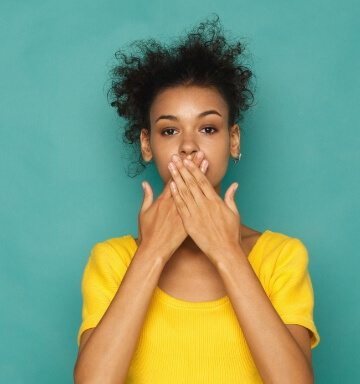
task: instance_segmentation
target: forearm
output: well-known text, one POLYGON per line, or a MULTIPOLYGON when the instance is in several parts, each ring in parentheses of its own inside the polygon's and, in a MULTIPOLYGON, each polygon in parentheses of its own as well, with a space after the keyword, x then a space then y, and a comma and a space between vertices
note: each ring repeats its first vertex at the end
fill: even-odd
POLYGON ((253 358, 264 383, 274 383, 278 384, 285 383, 302 384, 313 383, 312 368, 309 364, 303 352, 278 314, 272 304, 241 247, 239 249, 228 251, 217 264, 218 271, 221 276, 253 358))
POLYGON ((77 384, 99 383, 104 384, 117 383, 124 383, 135 349, 153 292, 158 282, 164 263, 162 258, 153 256, 155 250, 149 248, 143 249, 140 245, 129 266, 118 290, 104 315, 79 354, 74 371, 75 380, 77 384))

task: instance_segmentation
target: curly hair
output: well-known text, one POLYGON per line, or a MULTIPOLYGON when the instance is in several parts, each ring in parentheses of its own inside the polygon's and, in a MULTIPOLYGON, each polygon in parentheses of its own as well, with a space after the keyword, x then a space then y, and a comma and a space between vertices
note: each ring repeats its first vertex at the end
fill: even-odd
POLYGON ((243 119, 242 111, 248 110, 254 97, 249 85, 252 74, 251 70, 237 61, 239 56, 244 53, 244 44, 238 40, 231 45, 224 36, 217 14, 215 19, 202 22, 183 37, 168 46, 153 39, 141 40, 136 40, 129 44, 139 50, 127 55, 121 50, 116 51, 115 57, 119 62, 110 70, 111 84, 107 94, 112 96, 111 106, 116 108, 117 114, 127 120, 123 137, 124 143, 133 145, 137 160, 131 163, 136 165, 133 174, 127 173, 131 177, 137 176, 147 166, 142 157, 140 147, 140 135, 142 127, 150 131, 150 107, 157 93, 166 88, 179 85, 194 85, 215 87, 227 102, 229 112, 228 117, 229 127, 243 119))

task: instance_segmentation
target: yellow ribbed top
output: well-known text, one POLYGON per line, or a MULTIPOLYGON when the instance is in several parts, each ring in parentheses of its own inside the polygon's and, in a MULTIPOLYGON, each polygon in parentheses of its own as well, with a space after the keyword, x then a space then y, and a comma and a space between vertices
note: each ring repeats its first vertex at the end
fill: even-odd
MULTIPOLYGON (((176 384, 195 383, 214 384, 247 383, 256 384, 262 382, 228 296, 222 297, 216 300, 203 302, 189 302, 171 296, 156 286, 140 335, 136 349, 128 373, 126 384, 158 384, 169 383, 176 384)), ((274 307, 285 324, 299 324, 311 330, 311 348, 316 347, 321 340, 313 319, 314 295, 310 276, 308 270, 308 251, 300 239, 266 229, 260 236, 248 256, 249 261, 274 307)), ((82 322, 78 332, 77 340, 78 346, 82 332, 97 325, 111 302, 138 246, 132 234, 119 237, 110 239, 95 244, 88 259, 83 275, 81 288, 83 297, 82 322)))

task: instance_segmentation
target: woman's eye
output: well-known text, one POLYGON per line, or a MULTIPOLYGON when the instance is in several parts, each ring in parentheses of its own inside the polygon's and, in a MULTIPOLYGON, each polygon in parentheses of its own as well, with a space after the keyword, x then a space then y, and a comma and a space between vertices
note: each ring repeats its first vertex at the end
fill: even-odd
MULTIPOLYGON (((209 126, 202 129, 203 130, 207 130, 209 129, 214 131, 210 132, 206 132, 206 135, 211 135, 213 134, 218 130, 210 126, 209 126)), ((169 129, 165 129, 160 133, 164 136, 171 136, 174 134, 165 134, 165 132, 171 131, 175 131, 175 129, 171 128, 167 128, 169 129)))
POLYGON ((171 131, 175 131, 173 130, 175 129, 169 128, 164 130, 160 133, 165 136, 169 136, 170 135, 165 135, 165 132, 171 131))
POLYGON ((215 134, 214 133, 218 130, 210 126, 208 127, 202 128, 205 129, 211 129, 214 131, 210 133, 211 132, 206 133, 209 135, 215 134))

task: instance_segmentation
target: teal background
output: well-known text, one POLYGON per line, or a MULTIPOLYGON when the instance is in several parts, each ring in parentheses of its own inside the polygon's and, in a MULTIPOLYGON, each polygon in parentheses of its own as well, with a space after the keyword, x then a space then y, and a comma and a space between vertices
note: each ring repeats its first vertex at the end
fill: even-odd
POLYGON ((359 255, 356 242, 359 237, 360 155, 359 112, 360 6, 358 1, 229 1, 103 1, 2 1, 0 6, 0 36, 1 41, 0 102, 0 235, 1 249, 0 292, 1 302, 0 383, 71 383, 73 366, 77 355, 76 335, 81 321, 81 278, 90 250, 96 242, 125 234, 137 234, 137 216, 142 200, 141 180, 148 180, 158 194, 161 189, 161 180, 153 167, 133 180, 126 175, 127 160, 119 133, 122 123, 106 100, 108 72, 114 60, 114 52, 135 39, 154 37, 163 41, 178 36, 214 12, 218 14, 224 27, 234 36, 246 39, 256 80, 256 105, 246 113, 242 123, 241 162, 235 166, 231 163, 223 184, 223 191, 235 180, 239 182, 237 201, 243 223, 260 231, 269 229, 300 238, 308 248, 310 259, 309 267, 315 293, 314 319, 321 337, 320 345, 312 351, 317 383, 360 383, 359 362, 359 255))

